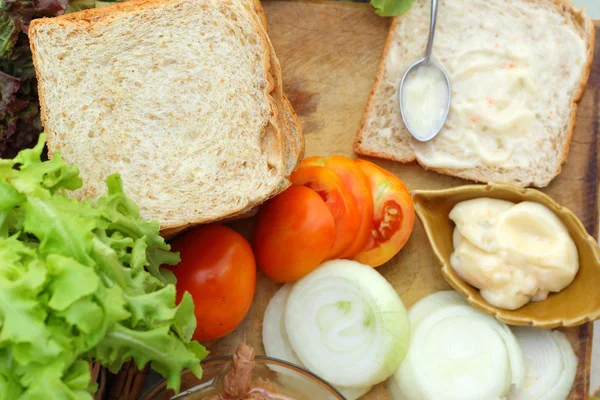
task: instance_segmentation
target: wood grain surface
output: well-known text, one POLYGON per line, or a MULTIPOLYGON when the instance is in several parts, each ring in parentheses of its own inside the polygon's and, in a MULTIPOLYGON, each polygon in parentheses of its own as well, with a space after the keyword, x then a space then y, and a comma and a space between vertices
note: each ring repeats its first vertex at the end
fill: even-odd
MULTIPOLYGON (((352 144, 370 92, 384 45, 390 20, 376 16, 368 5, 332 2, 265 1, 263 4, 269 25, 269 34, 282 65, 284 88, 301 119, 306 137, 306 156, 337 154, 353 157, 352 144)), ((600 88, 600 37, 596 41, 596 60, 589 83, 579 108, 576 129, 568 160, 561 173, 544 192, 576 213, 582 220, 589 233, 596 234, 597 211, 598 144, 600 88)), ((422 227, 416 222, 414 232, 406 247, 391 261, 377 270, 393 284, 407 308, 426 295, 449 288, 431 251, 422 227)), ((260 275, 253 305, 245 321, 236 331, 219 341, 208 344, 212 356, 231 354, 240 341, 245 341, 256 348, 258 354, 264 354, 261 338, 262 320, 265 307, 278 286, 260 275)), ((592 325, 586 324, 579 327, 565 330, 579 358, 579 366, 575 383, 569 400, 588 398, 592 325)), ((375 160, 377 164, 394 172, 412 189, 427 189, 444 188, 464 184, 466 181, 426 171, 416 165, 404 165, 387 161, 375 160)), ((388 399, 384 385, 380 384, 365 399, 388 399)), ((233 227, 248 235, 251 230, 252 220, 232 222, 233 227)))

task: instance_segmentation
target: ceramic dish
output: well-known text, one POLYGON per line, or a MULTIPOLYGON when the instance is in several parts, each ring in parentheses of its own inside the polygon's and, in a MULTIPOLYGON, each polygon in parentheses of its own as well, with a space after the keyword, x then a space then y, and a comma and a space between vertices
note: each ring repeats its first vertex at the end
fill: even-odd
MULTIPOLYGON (((311 400, 315 399, 326 400, 346 400, 343 396, 334 388, 315 374, 293 364, 280 360, 268 357, 256 356, 252 379, 253 383, 258 379, 266 379, 276 384, 281 394, 288 396, 294 400, 311 400)), ((225 356, 206 360, 202 362, 203 374, 200 380, 188 371, 184 371, 181 378, 181 391, 177 396, 170 390, 166 390, 166 380, 161 381, 144 395, 140 400, 202 400, 210 398, 216 394, 215 390, 220 389, 222 382, 232 363, 232 356, 225 356)), ((288 399, 282 396, 281 399, 288 399)))
POLYGON ((504 184, 491 184, 487 185, 466 185, 443 190, 419 190, 411 192, 413 199, 416 213, 424 228, 434 253, 442 265, 442 273, 444 277, 453 288, 466 297, 470 304, 508 324, 517 325, 530 325, 543 328, 567 327, 576 326, 600 318, 600 251, 596 240, 587 233, 584 226, 574 213, 558 204, 542 192, 532 189, 524 189, 504 184), (450 265, 450 256, 453 250, 452 237, 454 224, 449 218, 449 212, 458 202, 483 197, 501 199, 517 203, 523 201, 534 201, 546 206, 558 216, 566 226, 577 247, 579 254, 579 270, 573 282, 559 293, 551 293, 546 300, 539 302, 531 302, 516 310, 506 310, 492 306, 481 297, 479 290, 463 281, 450 265))

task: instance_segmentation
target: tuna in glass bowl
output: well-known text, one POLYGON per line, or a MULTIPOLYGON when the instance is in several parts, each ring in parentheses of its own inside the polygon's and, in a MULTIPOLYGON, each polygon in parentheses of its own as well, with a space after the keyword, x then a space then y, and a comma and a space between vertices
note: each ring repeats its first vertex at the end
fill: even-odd
POLYGON ((166 390, 166 381, 162 381, 142 396, 141 400, 273 400, 346 400, 343 396, 332 386, 314 374, 296 365, 277 359, 261 356, 253 356, 245 358, 240 356, 241 345, 235 356, 218 357, 202 361, 203 375, 199 380, 188 371, 184 371, 181 378, 181 388, 180 393, 176 395, 170 390, 166 390))

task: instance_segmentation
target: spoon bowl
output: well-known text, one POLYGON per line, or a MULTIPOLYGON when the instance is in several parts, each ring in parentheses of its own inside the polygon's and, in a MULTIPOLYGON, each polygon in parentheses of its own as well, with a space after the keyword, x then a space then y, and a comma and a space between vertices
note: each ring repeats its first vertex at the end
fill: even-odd
POLYGON ((451 102, 451 86, 449 77, 445 70, 438 64, 431 60, 431 56, 435 32, 437 16, 438 0, 432 0, 429 33, 425 56, 408 67, 401 80, 398 92, 398 98, 402 119, 410 134, 418 141, 426 142, 436 137, 444 125, 449 113, 451 102), (404 96, 407 81, 411 86, 413 97, 408 104, 422 101, 419 108, 416 104, 412 104, 412 110, 408 107, 404 96), (429 68, 429 76, 424 72, 429 68), (410 114, 425 114, 419 116, 410 114))
POLYGON ((405 72, 401 81, 398 94, 401 115, 405 125, 410 134, 417 140, 422 142, 426 142, 436 137, 443 127, 447 119, 450 110, 451 100, 451 86, 449 77, 446 72, 440 65, 425 57, 410 65, 405 72), (431 127, 425 131, 421 131, 410 122, 411 118, 408 111, 409 107, 405 104, 407 96, 404 96, 405 82, 412 79, 417 73, 420 68, 430 68, 440 75, 437 93, 445 92, 445 98, 439 99, 430 99, 428 105, 432 106, 431 115, 433 119, 429 120, 431 127), (439 85, 443 85, 445 90, 440 90, 439 85), (434 103, 437 107, 433 107, 434 103))

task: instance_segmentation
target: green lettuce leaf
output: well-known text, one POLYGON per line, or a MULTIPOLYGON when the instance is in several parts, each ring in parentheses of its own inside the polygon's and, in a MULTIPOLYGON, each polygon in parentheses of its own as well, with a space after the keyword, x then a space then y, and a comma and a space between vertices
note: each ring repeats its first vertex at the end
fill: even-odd
POLYGON ((82 298, 96 292, 101 283, 99 278, 94 269, 81 264, 72 258, 66 257, 56 254, 50 254, 47 258, 47 267, 52 277, 48 286, 50 294, 50 298, 48 302, 48 307, 54 310, 62 311, 66 309, 82 298))
POLYGON ((378 15, 386 17, 392 17, 400 15, 408 11, 412 6, 415 0, 371 0, 370 2, 373 7, 375 7, 375 10, 378 15))
POLYGON ((197 344, 190 346, 181 340, 170 330, 169 326, 163 326, 150 330, 142 331, 130 329, 117 324, 94 349, 92 353, 93 357, 109 368, 111 372, 115 373, 119 371, 125 360, 133 357, 138 368, 142 368, 146 363, 150 362, 152 368, 167 378, 169 387, 178 392, 180 387, 180 377, 182 369, 188 369, 197 376, 201 376, 202 370, 198 360, 204 358, 207 353, 205 349, 197 344))
POLYGON ((0 58, 5 58, 11 53, 21 31, 21 25, 20 20, 13 18, 8 14, 6 10, 2 9, 0 12, 0 58))
POLYGON ((116 372, 132 358, 140 368, 148 363, 167 378, 169 387, 178 391, 181 371, 186 368, 201 376, 200 360, 206 356, 206 349, 190 339, 195 328, 194 305, 188 293, 177 306, 175 287, 160 265, 177 263, 179 258, 159 234, 159 224, 143 220, 135 203, 124 194, 120 177, 116 174, 107 179, 108 192, 96 202, 80 202, 67 196, 69 191, 79 188, 82 184, 77 167, 65 164, 58 153, 50 161, 41 161, 45 137, 42 133, 36 147, 22 151, 13 159, 0 160, 0 399, 91 399, 96 386, 90 381, 89 362, 94 359, 116 372))

